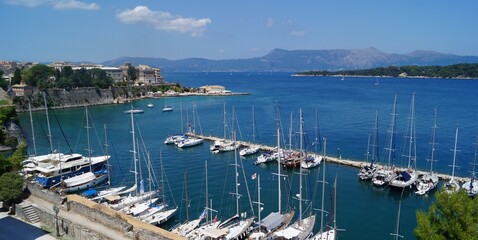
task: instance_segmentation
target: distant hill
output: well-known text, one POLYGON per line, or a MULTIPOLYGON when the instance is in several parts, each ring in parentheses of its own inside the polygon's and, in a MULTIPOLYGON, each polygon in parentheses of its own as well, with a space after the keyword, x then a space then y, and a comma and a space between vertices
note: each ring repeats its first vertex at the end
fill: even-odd
POLYGON ((373 48, 347 50, 343 49, 329 50, 293 50, 275 49, 266 55, 261 57, 244 59, 212 60, 201 58, 190 58, 178 60, 169 60, 162 58, 128 57, 123 57, 116 59, 103 62, 102 64, 108 66, 119 66, 128 61, 135 66, 143 64, 159 68, 163 71, 176 72, 212 72, 216 71, 223 72, 298 72, 312 70, 326 70, 331 71, 365 69, 392 66, 403 66, 410 65, 427 66, 436 65, 441 66, 462 63, 478 63, 478 56, 461 56, 430 51, 416 51, 406 54, 396 54, 384 53, 372 47, 373 48))

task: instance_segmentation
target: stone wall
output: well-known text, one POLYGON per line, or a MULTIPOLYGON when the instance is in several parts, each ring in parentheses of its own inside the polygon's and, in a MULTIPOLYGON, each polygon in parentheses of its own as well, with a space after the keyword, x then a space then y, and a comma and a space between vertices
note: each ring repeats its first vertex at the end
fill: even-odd
POLYGON ((70 201, 66 204, 68 205, 67 209, 74 212, 79 213, 87 218, 92 221, 97 222, 115 229, 122 232, 128 232, 132 230, 133 226, 126 221, 122 219, 119 214, 114 214, 117 216, 112 216, 106 213, 110 209, 104 206, 97 204, 96 208, 88 207, 82 204, 75 201, 70 201))
MULTIPOLYGON (((58 217, 58 232, 60 236, 67 236, 73 239, 80 240, 103 240, 112 239, 106 236, 103 236, 89 229, 83 227, 70 221, 60 217, 58 217)), ((56 222, 55 215, 44 209, 35 205, 32 205, 39 215, 40 221, 43 225, 48 226, 52 231, 52 235, 56 237, 56 222)))
POLYGON ((58 194, 48 190, 39 188, 37 185, 33 185, 29 184, 27 187, 30 193, 53 204, 60 205, 61 205, 63 201, 62 197, 58 194))

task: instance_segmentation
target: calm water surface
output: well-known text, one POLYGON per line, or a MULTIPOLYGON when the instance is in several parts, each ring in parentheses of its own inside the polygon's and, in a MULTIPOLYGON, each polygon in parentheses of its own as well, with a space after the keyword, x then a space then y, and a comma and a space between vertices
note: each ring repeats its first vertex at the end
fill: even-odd
MULTIPOLYGON (((225 219, 235 212, 234 197, 228 193, 234 191, 233 153, 211 155, 208 143, 189 149, 178 149, 173 146, 166 146, 162 143, 168 135, 179 133, 185 128, 187 118, 194 123, 196 131, 206 135, 223 136, 223 111, 225 103, 229 129, 233 124, 239 140, 252 141, 252 105, 255 110, 255 123, 257 142, 269 145, 276 145, 276 122, 280 118, 285 144, 289 142, 289 130, 291 115, 293 129, 292 146, 298 148, 298 112, 302 108, 305 124, 307 149, 315 152, 316 125, 315 114, 317 108, 320 139, 327 137, 327 154, 344 158, 364 160, 367 146, 367 138, 373 127, 375 111, 379 113, 379 142, 382 162, 385 161, 385 147, 390 125, 394 95, 398 97, 397 111, 396 164, 402 166, 406 164, 402 149, 410 108, 411 97, 414 92, 417 134, 417 166, 421 169, 428 169, 429 146, 432 130, 434 108, 438 108, 437 153, 436 169, 443 173, 451 173, 450 165, 453 157, 454 133, 457 125, 459 129, 457 161, 457 175, 470 176, 478 130, 478 81, 469 80, 419 79, 381 78, 378 86, 374 86, 375 78, 350 78, 318 77, 293 77, 285 73, 164 73, 167 81, 180 83, 185 86, 197 87, 217 84, 235 92, 247 92, 251 95, 222 97, 177 97, 135 101, 134 106, 145 110, 144 114, 135 115, 136 134, 141 144, 141 160, 149 153, 157 178, 160 179, 160 154, 162 158, 166 178, 165 189, 171 189, 172 195, 167 196, 170 202, 175 202, 181 209, 172 221, 185 221, 186 211, 183 173, 187 171, 188 198, 190 202, 189 218, 197 218, 205 205, 205 183, 204 162, 208 160, 209 196, 220 218, 225 219), (165 104, 174 106, 174 112, 165 113, 160 110, 165 104), (145 107, 150 101, 156 106, 151 109, 145 107), (193 118, 193 104, 198 116, 193 118)), ((357 177, 357 169, 330 164, 326 168, 326 180, 330 183, 326 187, 325 208, 329 211, 334 177, 338 177, 337 204, 337 225, 345 231, 339 233, 339 239, 388 239, 395 229, 398 206, 401 200, 400 232, 407 239, 414 239, 413 230, 416 225, 415 214, 418 209, 427 209, 435 197, 431 196, 418 197, 412 192, 399 193, 385 188, 375 188, 368 182, 360 182, 357 177)), ((132 144, 130 116, 123 113, 130 105, 117 105, 89 107, 94 126, 91 139, 94 154, 103 154, 105 141, 103 125, 107 125, 108 149, 113 167, 112 180, 114 185, 131 184, 133 178, 131 154, 132 144)), ((257 200, 257 180, 251 180, 251 175, 256 173, 261 175, 261 198, 264 205, 262 216, 277 210, 277 177, 271 174, 277 170, 277 164, 262 166, 253 166, 254 157, 239 159, 243 166, 240 170, 241 212, 251 211, 246 186, 253 202, 257 200)), ((84 109, 67 109, 50 112, 54 148, 64 152, 70 148, 75 152, 86 154, 86 137, 84 109)), ((319 208, 321 201, 321 185, 317 183, 320 168, 309 171, 304 180, 303 192, 309 206, 303 216, 312 208, 319 208)), ((288 177, 281 179, 284 184, 282 206, 299 207, 294 197, 298 192, 299 175, 287 170, 288 177)), ((36 141, 39 153, 47 153, 48 147, 45 113, 36 111, 34 118, 36 141)), ((31 139, 30 123, 28 114, 21 114, 21 123, 26 135, 31 139)), ((147 172, 143 161, 142 170, 143 179, 147 182, 147 172)))

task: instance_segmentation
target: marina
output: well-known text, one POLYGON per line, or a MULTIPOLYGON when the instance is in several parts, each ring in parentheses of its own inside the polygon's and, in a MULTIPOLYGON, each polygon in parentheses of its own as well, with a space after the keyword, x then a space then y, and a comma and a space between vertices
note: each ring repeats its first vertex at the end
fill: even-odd
MULTIPOLYGON (((261 146, 261 151, 273 151, 277 143, 277 104, 282 112, 282 126, 290 125, 289 112, 304 108, 305 128, 307 132, 305 145, 308 153, 316 151, 312 141, 315 107, 319 109, 320 134, 318 140, 327 137, 327 170, 325 198, 331 198, 333 178, 337 175, 337 226, 347 230, 336 234, 341 239, 351 239, 355 237, 373 239, 384 239, 395 229, 396 219, 384 220, 383 216, 396 215, 398 201, 402 200, 401 215, 401 234, 408 239, 413 239, 413 230, 416 224, 415 211, 427 209, 434 199, 433 193, 419 197, 412 191, 401 194, 388 188, 376 188, 371 183, 358 180, 358 169, 371 163, 365 160, 368 135, 373 126, 373 116, 377 108, 380 120, 378 130, 379 140, 386 139, 386 129, 384 122, 389 122, 393 99, 397 86, 402 86, 398 91, 397 152, 401 149, 402 137, 411 94, 410 88, 417 90, 417 110, 418 160, 417 165, 420 170, 428 169, 425 161, 433 116, 424 113, 423 109, 430 107, 432 113, 436 103, 441 99, 424 95, 432 85, 411 81, 402 85, 401 80, 381 79, 379 94, 377 88, 367 89, 376 79, 359 79, 354 82, 330 78, 321 78, 293 84, 294 88, 299 88, 300 96, 292 95, 279 87, 290 85, 290 75, 275 74, 271 76, 251 75, 266 87, 271 78, 279 82, 273 89, 276 94, 272 96, 246 84, 251 77, 216 73, 215 77, 191 74, 168 76, 186 81, 195 78, 200 80, 195 84, 204 85, 205 81, 210 81, 238 91, 251 91, 250 95, 225 97, 221 96, 205 96, 172 97, 165 99, 147 99, 134 101, 135 107, 144 109, 144 113, 135 115, 136 124, 139 128, 138 135, 145 146, 141 148, 141 156, 146 156, 144 148, 150 151, 152 164, 158 173, 161 154, 168 181, 165 188, 172 189, 172 196, 167 197, 179 207, 174 217, 160 227, 167 229, 186 220, 186 209, 190 210, 189 220, 200 216, 204 209, 204 161, 208 159, 209 171, 209 194, 220 221, 236 212, 232 206, 235 199, 228 194, 234 190, 223 187, 235 185, 227 182, 231 177, 231 165, 234 155, 233 151, 214 154, 209 149, 211 142, 223 139, 223 130, 224 103, 230 120, 233 106, 236 113, 235 118, 238 142, 246 147, 252 141, 249 135, 251 124, 251 105, 255 106, 258 133, 256 143, 261 146), (181 148, 164 144, 164 140, 173 134, 183 135, 186 131, 186 113, 193 105, 199 118, 189 124, 194 125, 195 133, 189 137, 199 137, 204 140, 203 144, 188 148, 181 148), (380 95, 373 99, 362 98, 360 103, 355 104, 356 98, 333 97, 327 93, 339 93, 345 90, 352 94, 368 90, 380 95), (190 207, 186 208, 182 191, 184 170, 188 172, 188 190, 190 207), (173 112, 163 113, 161 108, 149 108, 145 106, 150 102, 157 106, 171 105, 175 108, 173 112), (318 101, 309 102, 299 99, 317 95, 325 103, 317 105, 318 101), (324 91, 318 93, 305 90, 319 84, 325 86, 324 91), (344 86, 345 82, 352 85, 349 89, 344 86), (372 210, 375 214, 363 214, 372 210), (376 237, 370 237, 371 230, 376 237)), ((132 186, 131 135, 130 115, 122 112, 131 108, 128 103, 90 107, 95 125, 99 123, 108 125, 109 148, 112 187, 123 186, 132 186)), ((250 187, 251 199, 257 199, 256 182, 249 177, 256 173, 261 176, 261 200, 264 204, 263 216, 276 211, 277 201, 276 197, 264 197, 277 195, 277 177, 273 174, 277 169, 277 163, 254 165, 258 154, 240 158, 241 169, 248 177, 239 179, 241 188, 250 187)), ((438 142, 436 170, 443 181, 450 178, 448 174, 451 170, 448 166, 453 158, 454 134, 457 119, 474 119, 473 111, 461 116, 462 111, 452 110, 442 101, 438 110, 439 121, 438 142), (453 115, 439 117, 441 112, 452 111, 453 115)), ((470 129, 460 132, 458 144, 457 171, 454 178, 463 181, 469 175, 466 161, 473 158, 472 144, 475 140, 475 126, 468 121, 460 121, 460 128, 470 129)), ((285 176, 281 181, 285 189, 282 197, 283 205, 297 210, 292 222, 297 219, 298 205, 292 198, 297 193, 299 186, 296 170, 287 169, 282 172, 285 176)), ((68 136, 75 139, 79 129, 83 108, 53 111, 68 136)), ((308 177, 304 177, 304 194, 314 202, 314 208, 318 208, 320 197, 314 195, 313 186, 322 169, 320 165, 307 171, 308 177)), ((58 150, 66 149, 66 143, 58 139, 60 135, 58 127, 52 127, 52 134, 58 150)), ((281 143, 284 149, 298 149, 294 143, 297 139, 297 131, 292 131, 293 146, 289 146, 287 129, 283 135, 286 144, 281 143)), ((42 136, 37 137, 38 153, 45 153, 49 144, 42 136)), ((28 114, 19 117, 27 137, 30 131, 28 114)), ((44 124, 44 112, 34 112, 36 128, 44 124)), ((248 196, 244 195, 240 200, 241 212, 249 212, 248 196)), ((86 142, 76 142, 73 149, 85 156, 86 142)), ((460 94, 468 97, 463 89, 472 89, 473 82, 467 81, 460 94)), ((463 107, 473 109, 475 104, 471 96, 463 107)), ((404 166, 399 159, 401 153, 397 153, 396 167, 404 166)), ((381 153, 385 145, 382 141, 378 141, 381 153)), ((143 174, 147 172, 146 164, 142 163, 143 174)), ((323 209, 329 209, 331 204, 327 201, 323 209)), ((382 156, 377 166, 384 163, 382 156)), ((319 232, 317 226, 312 233, 319 232)), ((321 145, 317 145, 319 154, 321 145)))
MULTIPOLYGON (((366 162, 358 160, 344 159, 332 156, 328 156, 324 159, 331 163, 355 168, 360 169, 366 166, 370 165, 370 162, 366 162)), ((270 146, 253 144, 249 142, 241 141, 236 142, 242 146, 247 147, 254 145, 258 145, 261 151, 273 151, 278 148, 270 146)), ((210 142, 221 141, 226 140, 219 137, 209 136, 205 136, 192 133, 187 133, 186 135, 193 137, 202 139, 206 140, 210 142)), ((447 174, 441 173, 437 173, 438 178, 441 180, 449 180, 453 177, 447 174)), ((470 180, 470 178, 462 177, 455 177, 453 178, 459 182, 463 183, 470 180)), ((423 175, 429 172, 426 171, 417 171, 418 175, 423 175)), ((384 168, 384 165, 376 164, 377 168, 384 168)), ((397 171, 405 170, 404 168, 396 167, 397 171)), ((317 153, 307 153, 311 155, 319 156, 317 153)))

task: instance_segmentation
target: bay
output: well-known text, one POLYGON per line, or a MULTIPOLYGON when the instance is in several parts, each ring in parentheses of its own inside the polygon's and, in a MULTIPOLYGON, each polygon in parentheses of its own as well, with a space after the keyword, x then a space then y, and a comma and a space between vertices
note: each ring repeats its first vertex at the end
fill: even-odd
MULTIPOLYGON (((415 106, 417 134, 417 167, 423 170, 428 169, 429 145, 431 137, 434 109, 438 108, 437 155, 436 169, 442 173, 451 173, 450 165, 453 158, 454 131, 459 126, 458 150, 458 176, 469 176, 473 159, 477 134, 478 82, 473 80, 397 78, 381 78, 378 86, 374 85, 376 78, 363 77, 357 78, 346 77, 343 81, 338 77, 294 77, 287 73, 163 73, 168 82, 178 82, 185 86, 221 85, 234 92, 247 92, 251 95, 231 96, 209 96, 173 97, 133 101, 134 106, 145 110, 144 114, 134 115, 137 126, 136 134, 142 144, 141 158, 149 151, 158 179, 161 154, 167 181, 166 188, 172 190, 172 196, 167 196, 170 201, 174 200, 181 208, 172 222, 186 220, 185 194, 183 190, 183 173, 188 171, 189 219, 198 217, 205 205, 204 160, 208 161, 209 194, 219 218, 225 219, 235 212, 234 197, 228 193, 232 191, 234 153, 210 154, 209 143, 185 150, 163 144, 166 136, 181 132, 181 105, 183 109, 183 128, 186 123, 186 109, 192 122, 192 105, 196 108, 198 117, 195 121, 196 131, 205 135, 223 136, 223 105, 230 120, 234 108, 234 118, 238 139, 248 141, 252 140, 252 104, 255 110, 255 125, 258 132, 258 142, 272 146, 276 145, 276 130, 279 108, 284 140, 287 144, 291 112, 293 121, 293 147, 298 147, 298 111, 302 108, 307 134, 307 149, 315 152, 315 111, 318 110, 320 138, 327 138, 327 154, 347 159, 364 160, 368 135, 372 130, 375 112, 379 112, 379 143, 382 154, 381 161, 385 160, 384 153, 395 93, 398 97, 397 116, 397 165, 406 166, 406 160, 401 157, 412 94, 415 93, 415 106), (174 112, 161 112, 163 105, 174 106, 174 112), (150 109, 145 107, 151 101, 155 107, 150 109)), ((357 169, 330 164, 327 168, 326 210, 330 208, 330 196, 334 177, 338 177, 337 208, 337 227, 347 230, 339 233, 340 239, 387 239, 395 229, 399 201, 402 201, 400 232, 407 239, 414 239, 413 230, 416 225, 415 212, 420 209, 427 209, 433 200, 433 196, 417 196, 412 192, 401 193, 371 186, 371 182, 360 182, 357 177, 357 169)), ((122 112, 130 108, 128 104, 89 107, 93 122, 94 155, 101 154, 104 141, 103 125, 107 125, 108 151, 112 155, 112 185, 128 184, 133 180, 131 153, 132 145, 130 116, 122 112)), ((84 108, 50 111, 54 149, 64 152, 68 150, 66 138, 73 152, 80 152, 86 155, 86 138, 84 108)), ((246 178, 241 177, 241 211, 248 211, 250 207, 245 186, 249 188, 252 201, 257 199, 257 183, 249 177, 254 173, 261 174, 262 201, 265 205, 262 216, 277 210, 276 178, 272 173, 276 171, 278 165, 256 166, 251 163, 255 160, 251 157, 242 159, 246 178)), ((36 143, 40 154, 48 151, 45 116, 44 112, 34 112, 36 143)), ((320 206, 320 186, 316 188, 319 168, 309 172, 304 189, 305 197, 311 201, 314 209, 320 206)), ((287 191, 284 190, 283 205, 298 206, 292 196, 298 193, 298 175, 287 170, 287 191)), ((29 152, 33 153, 29 114, 20 114, 20 122, 29 142, 29 152)), ((147 180, 144 162, 142 168, 143 179, 147 180)))

